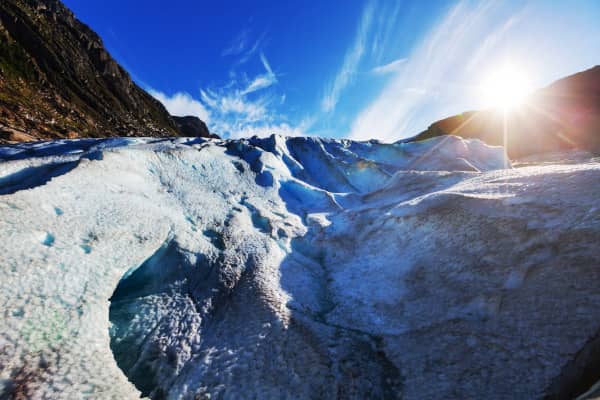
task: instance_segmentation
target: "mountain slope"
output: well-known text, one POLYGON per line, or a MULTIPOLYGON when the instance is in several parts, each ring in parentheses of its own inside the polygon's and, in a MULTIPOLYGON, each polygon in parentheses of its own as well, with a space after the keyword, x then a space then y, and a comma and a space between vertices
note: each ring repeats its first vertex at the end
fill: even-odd
MULTIPOLYGON (((506 126, 506 138, 508 155, 513 159, 527 156, 532 154, 550 152, 576 148, 597 153, 600 152, 600 65, 587 70, 564 78, 534 93, 524 105, 507 113, 506 126)), ((452 134, 467 138, 478 138, 492 145, 504 145, 504 114, 496 110, 481 110, 467 112, 438 121, 429 126, 427 130, 405 141, 416 141, 448 134, 452 134)))
POLYGON ((163 105, 153 98, 132 81, 129 75, 106 51, 100 38, 87 26, 76 19, 72 13, 58 0, 1 0, 0 5, 0 140, 22 141, 26 140, 86 137, 127 136, 180 136, 180 130, 163 105))

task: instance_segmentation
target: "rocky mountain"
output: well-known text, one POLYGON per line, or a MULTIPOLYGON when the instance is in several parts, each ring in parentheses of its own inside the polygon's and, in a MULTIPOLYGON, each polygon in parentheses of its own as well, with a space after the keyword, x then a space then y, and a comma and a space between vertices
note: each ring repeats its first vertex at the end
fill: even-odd
POLYGON ((194 116, 172 116, 172 120, 173 119, 178 129, 182 136, 191 137, 196 137, 219 138, 219 135, 211 134, 208 128, 204 122, 198 118, 194 116))
MULTIPOLYGON (((107 52, 99 36, 79 20, 58 0, 1 0, 0 5, 0 140, 4 142, 67 138, 123 136, 178 136, 182 134, 179 124, 170 116, 165 107, 134 83, 129 75, 107 52)), ((185 135, 206 136, 209 132, 202 121, 189 122, 196 117, 186 117, 185 135)))
MULTIPOLYGON (((587 70, 564 78, 534 93, 525 104, 516 109, 506 112, 506 142, 509 156, 514 159, 538 153, 551 152, 575 148, 581 149, 596 153, 600 152, 600 65, 587 70)), ((496 110, 480 110, 467 112, 435 122, 425 131, 406 141, 417 141, 451 133, 466 138, 478 138, 491 145, 503 145, 505 125, 503 112, 496 110)))

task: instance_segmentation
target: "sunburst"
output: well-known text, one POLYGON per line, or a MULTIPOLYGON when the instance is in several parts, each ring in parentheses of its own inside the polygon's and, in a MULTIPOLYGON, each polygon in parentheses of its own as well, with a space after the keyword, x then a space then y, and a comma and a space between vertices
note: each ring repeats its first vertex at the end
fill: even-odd
POLYGON ((480 86, 484 104, 507 111, 523 104, 532 90, 532 86, 525 70, 512 64, 505 64, 491 71, 485 78, 480 86))

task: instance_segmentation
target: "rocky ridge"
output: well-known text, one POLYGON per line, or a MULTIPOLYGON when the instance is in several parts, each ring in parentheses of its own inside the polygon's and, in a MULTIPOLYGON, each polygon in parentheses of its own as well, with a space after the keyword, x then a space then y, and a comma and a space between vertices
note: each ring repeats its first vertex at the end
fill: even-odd
MULTIPOLYGON (((183 133, 163 105, 138 86, 129 75, 107 52, 100 37, 87 26, 81 22, 58 0, 3 0, 0 4, 0 141, 7 142, 84 137, 137 136, 179 136, 183 133)), ((200 131, 185 130, 187 135, 207 136, 207 128, 200 131)))

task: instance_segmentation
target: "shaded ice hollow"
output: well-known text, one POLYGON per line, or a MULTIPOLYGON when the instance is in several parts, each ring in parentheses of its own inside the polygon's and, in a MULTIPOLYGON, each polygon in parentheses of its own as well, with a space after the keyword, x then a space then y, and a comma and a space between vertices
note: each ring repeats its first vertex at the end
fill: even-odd
POLYGON ((595 383, 600 351, 600 208, 600 164, 592 158, 511 168, 502 148, 449 136, 408 144, 274 137, 233 141, 194 139, 84 139, 0 147, 0 298, 3 320, 0 330, 0 396, 49 399, 150 397, 154 399, 229 398, 409 398, 560 398, 575 395, 595 383))

